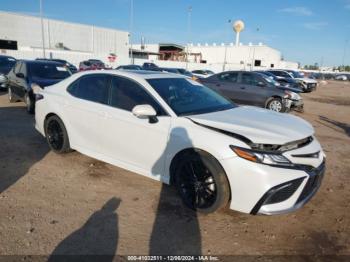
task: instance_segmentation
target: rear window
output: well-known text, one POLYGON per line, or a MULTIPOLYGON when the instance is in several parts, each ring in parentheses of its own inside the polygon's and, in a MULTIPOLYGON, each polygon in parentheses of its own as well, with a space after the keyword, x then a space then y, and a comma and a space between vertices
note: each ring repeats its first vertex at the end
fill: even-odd
POLYGON ((64 79, 70 76, 71 74, 69 70, 65 67, 59 64, 54 64, 36 63, 32 63, 34 64, 29 64, 29 69, 30 73, 33 78, 52 79, 64 79))

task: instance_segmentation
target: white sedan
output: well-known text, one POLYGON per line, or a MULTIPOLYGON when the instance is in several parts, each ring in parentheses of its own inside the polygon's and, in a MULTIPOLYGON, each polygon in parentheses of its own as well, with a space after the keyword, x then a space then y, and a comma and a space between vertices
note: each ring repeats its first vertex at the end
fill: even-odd
POLYGON ((192 209, 206 213, 213 212, 229 205, 231 209, 253 214, 278 214, 292 211, 301 207, 312 197, 319 188, 325 168, 325 156, 320 145, 314 136, 314 130, 310 124, 297 117, 278 113, 258 108, 243 106, 238 107, 205 86, 179 75, 156 72, 138 71, 90 71, 76 74, 57 84, 38 91, 36 95, 36 129, 46 138, 51 149, 57 153, 65 153, 75 150, 92 157, 162 182, 175 185, 185 204, 192 209))

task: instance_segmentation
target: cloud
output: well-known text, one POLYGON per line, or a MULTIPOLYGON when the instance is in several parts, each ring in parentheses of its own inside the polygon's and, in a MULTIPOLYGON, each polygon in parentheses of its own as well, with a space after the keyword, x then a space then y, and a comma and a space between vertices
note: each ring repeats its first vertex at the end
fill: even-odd
POLYGON ((297 15, 300 16, 309 16, 313 15, 313 12, 307 8, 305 7, 301 7, 302 6, 298 7, 292 7, 281 9, 278 11, 281 12, 297 15))
POLYGON ((303 25, 306 29, 313 30, 319 30, 323 28, 329 24, 326 22, 313 22, 311 23, 304 23, 303 25))

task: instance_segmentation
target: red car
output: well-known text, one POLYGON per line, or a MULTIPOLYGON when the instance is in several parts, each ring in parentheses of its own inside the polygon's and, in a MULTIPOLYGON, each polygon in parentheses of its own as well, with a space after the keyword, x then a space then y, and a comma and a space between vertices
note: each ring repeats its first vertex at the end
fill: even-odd
POLYGON ((80 62, 79 67, 79 71, 96 70, 108 69, 104 63, 100 60, 94 59, 90 59, 85 61, 80 62))

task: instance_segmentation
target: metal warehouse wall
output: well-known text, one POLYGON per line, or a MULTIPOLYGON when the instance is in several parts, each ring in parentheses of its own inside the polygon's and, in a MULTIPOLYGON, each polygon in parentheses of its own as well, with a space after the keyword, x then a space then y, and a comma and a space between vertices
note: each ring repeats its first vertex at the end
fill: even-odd
MULTIPOLYGON (((119 57, 128 57, 128 51, 129 39, 128 32, 104 28, 96 27, 89 25, 71 23, 49 19, 44 19, 45 47, 48 49, 57 49, 57 44, 62 43, 66 51, 86 52, 95 55, 103 55, 107 57, 109 53, 114 53, 119 57)), ((5 12, 0 12, 0 39, 14 40, 18 42, 18 47, 19 51, 24 51, 30 49, 42 48, 41 22, 39 17, 28 16, 24 15, 5 12)))

